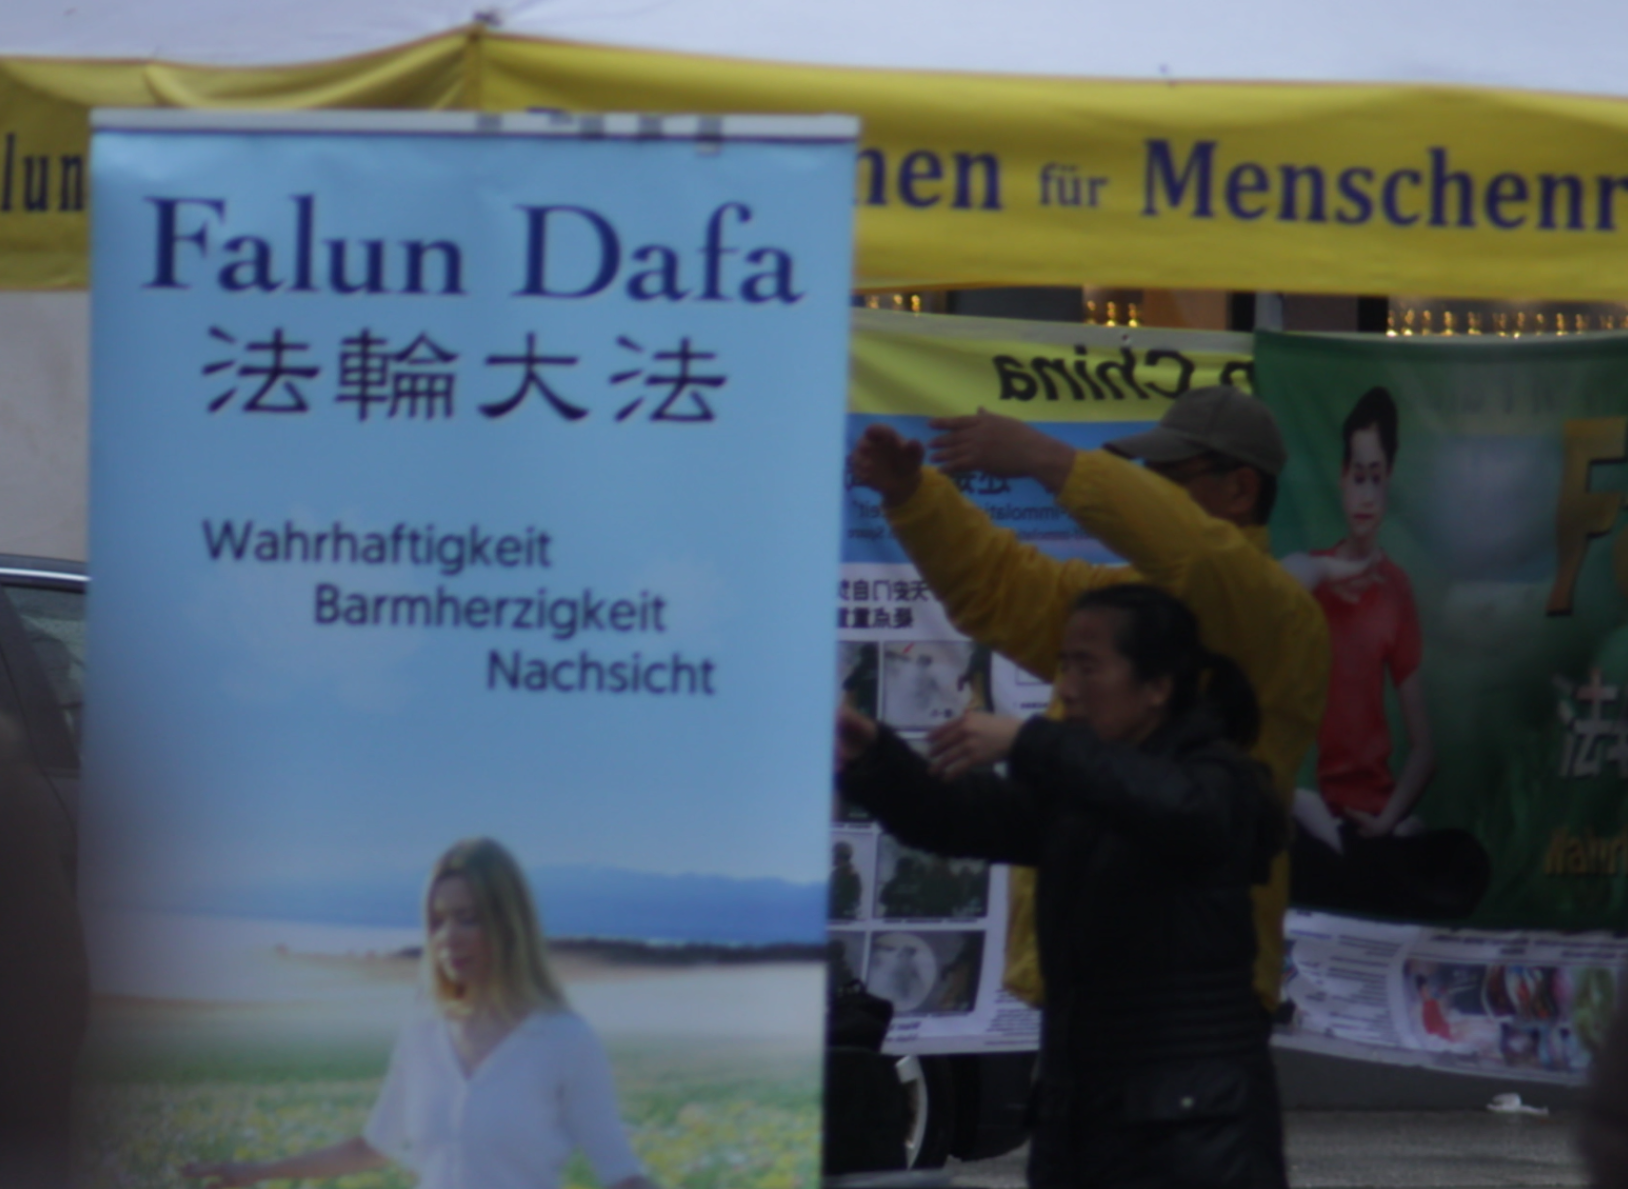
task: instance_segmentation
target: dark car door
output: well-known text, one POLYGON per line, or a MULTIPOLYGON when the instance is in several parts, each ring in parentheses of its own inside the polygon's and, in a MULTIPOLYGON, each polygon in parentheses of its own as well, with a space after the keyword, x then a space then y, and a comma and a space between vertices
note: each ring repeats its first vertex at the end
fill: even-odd
POLYGON ((60 835, 59 852, 71 877, 76 869, 77 808, 80 767, 79 742, 83 703, 85 578, 64 563, 38 563, 0 556, 0 588, 6 596, 0 603, 0 654, 11 705, 0 709, 10 711, 26 739, 26 758, 43 775, 53 792, 54 815, 60 835))
POLYGON ((0 557, 0 731, 0 1185, 50 1189, 66 1184, 72 1074, 88 1016, 88 975, 75 892, 77 860, 78 726, 83 658, 84 578, 70 567, 56 568, 0 557))

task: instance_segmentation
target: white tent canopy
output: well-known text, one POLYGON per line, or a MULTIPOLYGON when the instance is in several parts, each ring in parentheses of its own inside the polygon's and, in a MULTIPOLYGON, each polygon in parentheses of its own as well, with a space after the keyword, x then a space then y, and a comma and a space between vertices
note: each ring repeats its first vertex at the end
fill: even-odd
POLYGON ((0 55, 150 59, 220 65, 289 63, 358 54, 438 34, 480 18, 508 33, 586 43, 809 64, 1114 78, 1445 83, 1601 95, 1628 95, 1628 7, 1619 0, 1574 0, 1559 11, 1510 0, 1437 0, 1433 3, 1374 0, 1364 4, 1269 0, 1220 5, 1184 0, 1139 0, 1110 4, 1065 0, 1007 0, 1002 4, 915 0, 501 0, 486 7, 463 0, 97 0, 14 0, 0 9, 0 55))

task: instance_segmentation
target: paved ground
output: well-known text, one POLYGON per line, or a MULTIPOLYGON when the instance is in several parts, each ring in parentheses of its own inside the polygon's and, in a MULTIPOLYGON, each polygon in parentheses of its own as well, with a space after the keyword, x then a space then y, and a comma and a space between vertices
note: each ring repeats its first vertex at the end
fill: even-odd
MULTIPOLYGON (((1293 1111, 1286 1117, 1291 1189, 1495 1189, 1587 1186, 1587 1180, 1573 1149, 1572 1116, 1501 1116, 1482 1111, 1293 1111)), ((955 1189, 1020 1189, 1024 1185, 1022 1151, 994 1160, 958 1165, 952 1170, 955 1189)))

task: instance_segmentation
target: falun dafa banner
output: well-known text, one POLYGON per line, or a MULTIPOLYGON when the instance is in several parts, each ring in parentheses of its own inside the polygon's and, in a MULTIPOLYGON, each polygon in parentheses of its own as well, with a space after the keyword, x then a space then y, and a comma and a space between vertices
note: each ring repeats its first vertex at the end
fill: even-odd
POLYGON ((540 41, 474 27, 371 55, 292 67, 231 69, 150 62, 87 62, 20 58, 0 59, 0 285, 12 288, 68 288, 85 284, 86 121, 93 106, 458 108, 476 111, 853 113, 863 120, 855 184, 857 287, 875 289, 983 284, 1093 284, 1592 300, 1628 298, 1628 104, 1621 100, 1446 86, 1108 81, 796 66, 540 41))

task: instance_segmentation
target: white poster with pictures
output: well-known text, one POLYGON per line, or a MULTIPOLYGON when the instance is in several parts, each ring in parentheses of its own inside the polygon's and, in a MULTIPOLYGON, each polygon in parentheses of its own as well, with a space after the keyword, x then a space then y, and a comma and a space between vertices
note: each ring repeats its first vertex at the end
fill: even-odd
POLYGON ((1583 1079, 1601 1047, 1628 955, 1628 939, 1601 933, 1576 934, 1446 929, 1296 910, 1288 916, 1285 1000, 1275 1041, 1282 1046, 1371 1060, 1536 1081, 1575 1082, 1583 1079))
MULTIPOLYGON (((1033 1049, 1038 1041, 1039 1014, 1001 988, 1007 906, 1005 866, 977 859, 945 857, 911 848, 885 832, 867 813, 834 794, 830 910, 831 959, 846 964, 837 976, 859 978, 871 992, 893 1003, 895 1013, 885 1046, 891 1052, 927 1053, 1033 1049)), ((1029 715, 1045 709, 1050 688, 957 632, 914 568, 906 564, 850 563, 843 565, 839 597, 838 684, 845 702, 891 726, 912 746, 926 753, 930 731, 970 709, 1029 715)))

